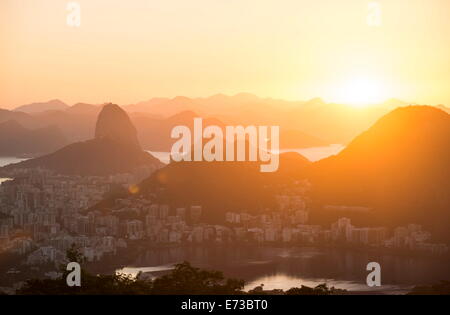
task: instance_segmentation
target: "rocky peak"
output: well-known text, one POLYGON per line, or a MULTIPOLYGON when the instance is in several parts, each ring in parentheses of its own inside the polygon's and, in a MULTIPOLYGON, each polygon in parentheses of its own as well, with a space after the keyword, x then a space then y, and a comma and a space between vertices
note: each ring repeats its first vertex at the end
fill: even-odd
POLYGON ((95 138, 99 139, 102 138, 107 138, 120 143, 137 147, 140 147, 137 136, 137 132, 129 117, 125 111, 117 105, 109 103, 109 104, 104 105, 98 117, 95 132, 95 138))

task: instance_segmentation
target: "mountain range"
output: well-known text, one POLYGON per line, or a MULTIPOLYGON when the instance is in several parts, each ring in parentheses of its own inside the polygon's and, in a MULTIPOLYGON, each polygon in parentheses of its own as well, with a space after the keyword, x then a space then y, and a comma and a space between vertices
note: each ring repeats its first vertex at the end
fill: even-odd
MULTIPOLYGON (((13 111, 0 110, 0 123, 10 120, 14 120, 26 128, 33 129, 55 126, 59 128, 69 143, 73 142, 89 140, 98 115, 102 107, 97 105, 80 103, 57 110, 51 109, 55 100, 47 103, 36 103, 20 107, 13 111), (24 107, 27 112, 21 112, 24 107)), ((171 129, 178 125, 192 126, 194 117, 203 117, 205 125, 215 125, 223 127, 227 124, 214 116, 204 115, 194 111, 181 109, 192 103, 189 99, 179 97, 170 101, 167 108, 177 108, 182 111, 172 110, 174 114, 166 117, 150 111, 136 111, 144 108, 135 107, 130 105, 122 107, 127 109, 133 123, 137 129, 139 141, 145 150, 169 152, 174 141, 170 136, 171 129)), ((281 125, 281 148, 299 148, 323 146, 329 144, 326 140, 313 136, 296 129, 291 129, 281 125)), ((232 122, 228 119, 228 124, 237 125, 244 123, 238 116, 236 121, 232 122)), ((28 154, 36 156, 42 153, 51 152, 33 152, 29 147, 28 154)))
MULTIPOLYGON (((312 164, 306 175, 311 181, 314 188, 313 199, 322 204, 343 205, 357 205, 373 208, 377 221, 387 224, 391 224, 420 222, 439 234, 449 236, 448 225, 450 214, 450 115, 439 109, 428 106, 410 106, 396 109, 380 119, 370 128, 358 136, 340 153, 312 164)), ((330 217, 328 212, 325 216, 330 217)))
MULTIPOLYGON (((335 143, 347 144, 356 136, 369 127, 378 119, 396 107, 408 105, 401 101, 393 99, 382 104, 361 108, 357 108, 341 104, 326 103, 320 97, 307 101, 289 101, 267 98, 261 98, 245 92, 232 96, 220 94, 203 98, 190 98, 181 96, 173 98, 154 98, 145 102, 121 106, 126 110, 137 129, 139 140, 145 150, 158 151, 169 151, 173 141, 170 137, 170 131, 176 124, 191 125, 193 116, 201 117, 217 125, 274 125, 281 127, 281 149, 324 146, 335 143)), ((36 103, 21 106, 12 111, 0 110, 0 123, 10 120, 15 120, 25 128, 32 129, 47 127, 51 125, 59 128, 69 143, 79 141, 89 140, 94 131, 93 127, 102 106, 93 104, 79 103, 69 106, 57 99, 48 102, 36 103)), ((443 110, 448 108, 440 104, 443 110)))
POLYGON ((362 224, 394 226, 418 222, 440 239, 450 240, 448 225, 450 216, 450 116, 445 112, 432 106, 409 106, 393 110, 355 138, 343 151, 336 155, 317 162, 311 163, 297 153, 281 154, 280 159, 280 167, 277 173, 260 173, 256 162, 184 162, 172 163, 159 170, 141 184, 140 190, 142 194, 158 193, 160 200, 176 206, 202 204, 206 211, 205 218, 213 220, 223 217, 225 211, 242 211, 257 213, 274 205, 274 199, 279 187, 293 185, 296 181, 307 179, 312 185, 310 196, 313 201, 311 219, 313 223, 330 223, 345 214, 330 211, 328 206, 362 207, 368 209, 367 213, 344 213, 362 224))
POLYGON ((19 163, 6 166, 0 169, 3 171, 9 171, 17 169, 23 169, 38 168, 47 169, 61 174, 87 176, 91 175, 100 176, 112 175, 122 173, 133 172, 140 168, 148 168, 155 169, 162 166, 161 162, 148 153, 142 150, 137 139, 137 133, 127 114, 119 106, 112 104, 107 104, 102 109, 98 117, 95 129, 95 138, 87 141, 73 143, 62 148, 52 153, 36 158, 27 160, 19 163))
POLYGON ((286 130, 297 130, 314 137, 321 139, 329 144, 334 143, 346 144, 385 114, 396 107, 408 104, 397 99, 391 99, 381 104, 359 108, 343 104, 327 103, 318 97, 307 101, 290 101, 268 98, 261 98, 248 93, 240 93, 233 96, 219 94, 204 98, 191 98, 180 96, 173 98, 154 98, 146 102, 141 102, 136 104, 124 106, 125 111, 142 112, 167 117, 186 110, 192 111, 203 117, 213 117, 222 121, 228 125, 242 124, 247 125, 277 125, 286 130))
MULTIPOLYGON (((274 199, 279 187, 289 185, 299 180, 307 179, 312 183, 311 196, 313 204, 312 222, 330 222, 343 213, 333 213, 328 206, 361 206, 371 210, 364 217, 365 223, 392 225, 411 223, 421 223, 439 237, 450 239, 447 224, 450 218, 450 117, 443 107, 419 106, 405 106, 394 109, 383 115, 361 132, 337 155, 312 163, 296 153, 281 154, 280 167, 277 173, 260 173, 258 162, 184 162, 172 163, 157 171, 141 184, 141 194, 158 192, 161 200, 175 205, 204 204, 208 219, 215 220, 228 210, 259 212, 274 204, 274 199)), ((46 167, 62 173, 89 175, 103 175, 129 171, 141 166, 161 167, 161 163, 142 150, 139 143, 146 133, 152 135, 148 141, 162 150, 168 149, 167 140, 161 134, 168 134, 173 125, 185 124, 192 127, 192 121, 198 114, 192 111, 183 111, 167 117, 161 117, 162 110, 145 113, 134 112, 129 115, 117 105, 108 104, 102 108, 97 120, 94 139, 75 143, 48 155, 20 163, 13 167, 46 167)), ((290 107, 291 112, 309 112, 309 117, 317 117, 321 107, 330 110, 331 106, 317 99, 309 103, 290 107)), ((1 112, 3 117, 17 117, 23 121, 39 115, 72 115, 66 111, 49 111, 42 113, 1 112)), ((96 105, 78 104, 72 110, 78 115, 88 117, 96 112, 96 105)), ((215 96, 217 107, 233 104, 235 97, 215 96)), ((205 125, 213 124, 223 127, 225 122, 217 118, 204 118, 205 125)), ((173 101, 177 104, 175 111, 184 110, 182 106, 187 100, 179 98, 173 101)), ((162 101, 167 107, 171 100, 160 99, 152 105, 162 109, 162 101)), ((252 102, 256 99, 250 95, 239 95, 239 99, 252 102)), ((335 116, 336 120, 329 129, 333 130, 344 121, 335 116)), ((17 123, 8 122, 5 126, 19 128, 17 123)), ((302 117, 297 115, 298 125, 304 127, 302 117)), ((357 111, 348 109, 344 113, 358 115, 357 111)), ((361 218, 361 214, 347 213, 348 216, 361 218)), ((369 110, 364 115, 371 113, 369 121, 377 116, 369 110)), ((399 106, 397 101, 391 100, 389 106, 399 106)), ((195 100, 189 100, 190 107, 195 100)), ((315 120, 324 123, 328 120, 315 120)), ((139 104, 144 107, 149 104, 139 104)))
POLYGON ((32 154, 42 154, 54 151, 62 147, 68 143, 67 140, 59 128, 55 126, 51 126, 35 129, 29 129, 25 128, 15 120, 9 120, 4 122, 0 123, 0 156, 28 156, 32 154))
POLYGON ((60 100, 55 99, 47 102, 37 103, 33 103, 17 107, 14 111, 22 112, 27 113, 35 113, 52 110, 65 110, 69 108, 69 106, 60 100))

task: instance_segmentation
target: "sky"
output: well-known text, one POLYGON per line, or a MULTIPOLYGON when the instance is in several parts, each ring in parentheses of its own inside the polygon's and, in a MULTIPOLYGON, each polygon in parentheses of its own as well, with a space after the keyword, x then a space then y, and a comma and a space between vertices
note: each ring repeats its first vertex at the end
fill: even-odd
POLYGON ((450 0, 232 0, 131 0, 78 0, 80 11, 80 27, 70 26, 66 19, 75 11, 67 10, 68 0, 1 0, 0 7, 0 108, 11 108, 24 104, 58 98, 70 104, 78 102, 130 104, 156 97, 173 97, 179 95, 194 97, 247 92, 261 96, 295 100, 303 100, 320 97, 330 102, 378 102, 391 97, 422 104, 450 104, 450 0))

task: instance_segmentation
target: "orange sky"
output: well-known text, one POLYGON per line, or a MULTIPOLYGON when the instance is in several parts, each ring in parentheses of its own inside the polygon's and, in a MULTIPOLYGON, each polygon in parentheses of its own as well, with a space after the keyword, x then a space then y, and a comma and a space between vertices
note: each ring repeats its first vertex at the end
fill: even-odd
POLYGON ((342 102, 366 98, 375 101, 391 97, 424 104, 450 104, 450 0, 378 0, 382 7, 382 26, 369 28, 367 21, 369 0, 255 0, 77 0, 81 6, 81 26, 77 28, 69 27, 66 23, 68 0, 0 0, 0 107, 9 108, 32 102, 59 98, 70 104, 77 102, 102 103, 108 101, 125 104, 146 100, 155 96, 207 96, 217 93, 233 94, 244 91, 266 96, 289 99, 307 99, 319 96, 328 101, 342 102))

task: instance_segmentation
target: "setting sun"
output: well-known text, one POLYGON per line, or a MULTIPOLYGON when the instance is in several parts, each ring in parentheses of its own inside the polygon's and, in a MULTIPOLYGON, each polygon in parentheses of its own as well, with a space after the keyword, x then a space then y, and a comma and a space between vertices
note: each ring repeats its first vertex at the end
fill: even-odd
POLYGON ((342 85, 338 87, 336 101, 340 103, 344 103, 356 107, 364 107, 370 105, 384 102, 389 96, 386 88, 382 81, 369 76, 357 76, 346 80, 344 80, 342 85))

